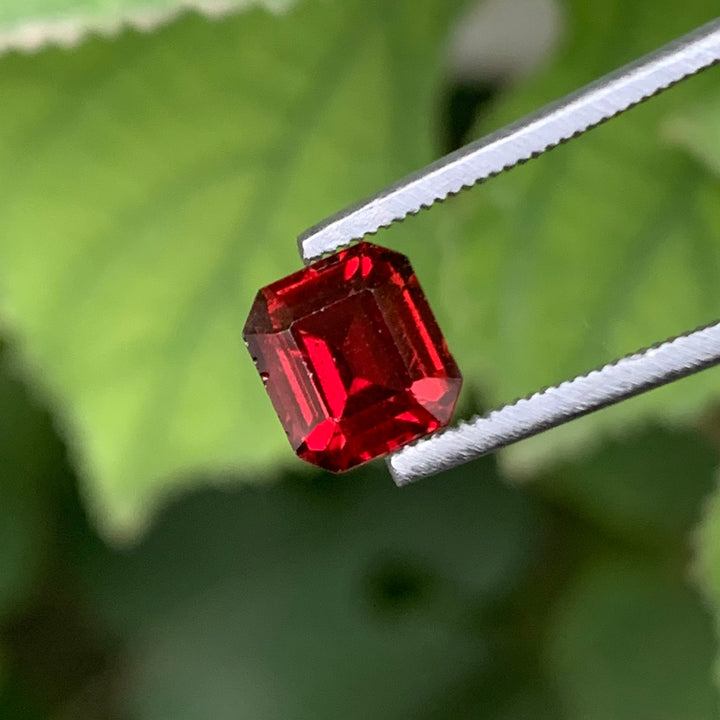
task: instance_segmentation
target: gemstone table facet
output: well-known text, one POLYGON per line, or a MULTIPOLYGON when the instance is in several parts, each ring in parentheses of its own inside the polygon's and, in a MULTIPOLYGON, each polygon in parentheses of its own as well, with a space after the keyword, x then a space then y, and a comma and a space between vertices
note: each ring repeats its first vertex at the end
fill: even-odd
POLYGON ((259 290, 242 334, 293 449, 302 459, 334 472, 343 471, 394 450, 448 424, 463 381, 406 256, 363 241, 259 290))

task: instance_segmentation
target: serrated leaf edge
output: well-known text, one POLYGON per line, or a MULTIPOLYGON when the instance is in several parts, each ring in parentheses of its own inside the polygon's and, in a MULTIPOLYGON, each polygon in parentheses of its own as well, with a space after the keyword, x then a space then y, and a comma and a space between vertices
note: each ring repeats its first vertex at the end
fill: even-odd
POLYGON ((149 5, 138 9, 108 15, 85 13, 32 20, 0 27, 0 57, 11 52, 34 53, 49 47, 71 49, 78 46, 88 37, 94 35, 112 39, 126 29, 133 29, 141 32, 150 33, 172 22, 187 12, 196 12, 210 19, 220 19, 231 14, 257 7, 261 7, 279 14, 291 5, 290 0, 183 0, 169 7, 158 8, 149 5))

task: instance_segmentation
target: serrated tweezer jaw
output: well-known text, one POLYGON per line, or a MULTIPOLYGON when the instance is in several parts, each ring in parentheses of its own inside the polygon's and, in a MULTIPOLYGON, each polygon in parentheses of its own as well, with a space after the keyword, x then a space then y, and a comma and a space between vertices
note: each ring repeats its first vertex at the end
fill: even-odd
MULTIPOLYGON (((706 68, 720 62, 720 22, 719 18, 515 123, 466 146, 403 179, 378 194, 331 217, 302 234, 298 239, 301 255, 306 262, 336 250, 495 175, 575 137, 706 68)), ((490 413, 428 437, 389 456, 388 463, 397 484, 403 484, 445 470, 604 407, 720 363, 720 322, 635 354, 490 413)))

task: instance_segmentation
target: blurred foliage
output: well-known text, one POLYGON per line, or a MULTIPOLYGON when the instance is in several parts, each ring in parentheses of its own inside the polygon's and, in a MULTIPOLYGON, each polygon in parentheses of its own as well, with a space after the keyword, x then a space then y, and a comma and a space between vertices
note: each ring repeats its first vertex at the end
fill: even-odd
POLYGON ((670 118, 665 125, 664 130, 666 136, 691 152, 700 162, 705 164, 711 171, 720 177, 720 124, 718 120, 720 113, 720 92, 716 87, 704 94, 701 102, 684 109, 682 113, 675 117, 670 118))
MULTIPOLYGON (((695 569, 698 580, 715 614, 717 637, 720 638, 720 486, 717 492, 708 503, 702 523, 699 528, 696 537, 696 547, 697 555, 695 569)), ((718 687, 720 687, 720 652, 716 664, 716 674, 718 687)))
POLYGON ((0 486, 0 618, 19 607, 35 581, 43 563, 48 531, 46 526, 47 502, 43 484, 51 481, 63 456, 62 445, 56 437, 47 413, 32 402, 24 389, 14 377, 5 349, 0 346, 0 466, 2 470, 0 486))
POLYGON ((149 37, 129 32, 113 42, 93 40, 71 53, 49 50, 31 57, 11 55, 0 61, 0 91, 6 108, 0 119, 1 308, 34 372, 56 402, 87 484, 87 500, 108 531, 131 533, 147 519, 154 497, 198 470, 264 468, 278 457, 292 458, 250 359, 241 354, 240 328, 257 287, 298 267, 293 240, 298 230, 412 167, 433 159, 433 103, 440 75, 439 57, 449 24, 463 0, 404 0, 392 3, 350 0, 335 3, 307 2, 280 18, 256 9, 216 24, 192 15, 149 37))
MULTIPOLYGON (((307 2, 279 16, 256 8, 214 23, 191 14, 150 36, 127 32, 112 41, 90 40, 71 53, 49 49, 33 56, 7 55, 0 60, 0 88, 6 108, 0 120, 1 197, 0 308, 35 381, 50 395, 81 471, 88 505, 109 534, 129 536, 145 524, 157 500, 202 473, 238 468, 246 477, 269 478, 281 458, 293 462, 250 360, 240 355, 239 330, 255 289, 297 267, 292 239, 298 230, 432 158, 438 153, 437 106, 441 91, 441 55, 450 25, 466 0, 307 2)), ((720 294, 715 276, 720 266, 720 187, 716 178, 668 137, 663 125, 713 88, 717 78, 710 72, 616 121, 464 197, 384 233, 381 240, 410 253, 466 375, 494 405, 715 317, 720 294), (476 287, 483 301, 466 301, 476 287)), ((567 0, 568 33, 550 65, 499 98, 477 133, 505 122, 709 18, 712 0, 689 0, 681 13, 659 12, 656 0, 633 3, 567 0)), ((708 374, 508 452, 508 462, 536 465, 540 456, 579 446, 601 428, 616 430, 650 414, 685 419, 704 403, 715 380, 708 374)))
MULTIPOLYGON (((699 104, 718 86, 718 75, 712 70, 528 164, 488 182, 481 191, 460 196, 457 234, 447 255, 442 294, 453 307, 463 307, 471 287, 483 298, 464 313, 455 313, 454 323, 462 326, 457 336, 471 338, 477 349, 462 358, 462 367, 483 381, 487 398, 493 406, 591 369, 640 348, 716 319, 720 305, 720 182, 671 140, 663 129, 668 118, 699 104)), ((678 14, 675 2, 583 0, 567 0, 569 30, 565 42, 549 65, 499 98, 475 131, 477 135, 510 121, 708 20, 718 11, 713 0, 689 0, 678 14)), ((601 431, 621 432, 649 416, 686 421, 717 392, 717 378, 710 374, 649 394, 582 422, 510 449, 505 457, 508 468, 535 466, 541 458, 576 449, 601 431)))
POLYGON ((698 435, 658 428, 608 444, 581 462, 559 463, 526 488, 507 487, 490 458, 401 491, 394 488, 381 464, 337 478, 320 473, 284 478, 260 487, 243 484, 243 477, 214 478, 239 488, 198 491, 169 503, 141 543, 125 550, 107 546, 87 522, 59 444, 47 419, 15 379, 4 375, 2 401, 16 397, 16 417, 34 418, 21 442, 5 432, 0 445, 12 447, 19 467, 32 467, 39 450, 55 458, 36 494, 43 512, 28 531, 40 539, 42 558, 23 603, 0 615, 0 646, 6 649, 5 687, 0 686, 0 718, 31 720, 158 720, 162 718, 337 718, 395 717, 421 720, 604 717, 708 718, 717 716, 717 695, 710 680, 713 652, 712 623, 687 579, 688 530, 712 481, 717 455, 698 435), (626 507, 600 502, 608 480, 626 507), (638 501, 654 487, 664 498, 646 508, 638 501), (672 453, 693 460, 681 478, 672 453))
MULTIPOLYGON (((451 95, 440 61, 450 25, 468 3, 463 0, 302 0, 284 16, 253 8, 215 24, 192 13, 149 36, 127 31, 113 40, 92 39, 73 50, 0 56, 0 314, 8 346, 0 362, 0 718, 29 720, 298 719, 391 717, 423 720, 719 717, 712 668, 720 623, 720 494, 716 490, 720 421, 696 419, 717 393, 712 371, 521 444, 497 463, 489 458, 399 492, 380 463, 338 479, 296 467, 249 359, 243 357, 238 333, 255 288, 297 267, 292 238, 298 230, 436 156, 442 144, 441 101, 451 95), (157 520, 132 548, 107 543, 107 538, 134 538, 163 499, 157 520)), ((410 254, 470 383, 464 403, 501 402, 717 316, 720 257, 718 75, 709 72, 565 147, 381 235, 380 240, 410 254)), ((681 14, 671 1, 565 0, 566 38, 547 67, 492 97, 481 87, 481 115, 472 135, 502 124, 710 18, 718 9, 712 0, 687 0, 681 14)), ((131 12, 128 4, 26 4, 27 18, 52 11, 131 12)), ((20 19, 16 2, 3 7, 6 19, 20 19)))
POLYGON ((696 432, 655 427, 644 429, 633 436, 632 442, 609 439, 595 452, 592 463, 587 463, 587 459, 566 461, 540 481, 545 493, 572 508, 585 518, 626 541, 644 545, 666 555, 677 551, 676 540, 689 534, 698 520, 698 509, 714 488, 713 479, 718 460, 716 447, 696 432))
POLYGON ((708 627, 708 620, 694 595, 664 568, 623 560, 594 567, 580 576, 559 603, 550 625, 549 664, 558 681, 568 718, 634 720, 651 717, 697 719, 718 717, 717 697, 710 684, 711 666, 715 645, 708 627))
POLYGON ((484 619, 493 604, 513 592, 537 560, 541 535, 536 514, 526 499, 499 483, 491 461, 481 467, 448 475, 442 487, 427 484, 399 494, 382 472, 360 472, 341 479, 285 482, 274 490, 248 489, 240 495, 202 495, 175 507, 138 549, 124 556, 121 563, 100 556, 90 568, 98 603, 116 633, 127 636, 135 670, 134 715, 142 719, 172 716, 176 718, 336 718, 403 717, 434 702, 457 680, 482 671, 490 662, 493 642, 484 619), (199 517, 213 518, 212 527, 194 528, 199 517), (145 588, 142 600, 135 595, 138 587, 145 588))

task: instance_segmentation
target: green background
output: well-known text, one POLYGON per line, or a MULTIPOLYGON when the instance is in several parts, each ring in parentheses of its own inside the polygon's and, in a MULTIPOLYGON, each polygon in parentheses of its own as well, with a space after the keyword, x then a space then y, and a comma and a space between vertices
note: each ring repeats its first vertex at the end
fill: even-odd
MULTIPOLYGON (((0 56, 0 718, 95 720, 457 718, 704 719, 720 716, 720 532, 718 371, 711 370, 402 491, 395 489, 382 462, 338 478, 315 472, 294 459, 241 341, 240 331, 256 288, 298 268, 294 237, 307 226, 462 143, 493 129, 712 18, 719 8, 713 1, 563 0, 561 40, 528 76, 460 85, 448 71, 448 38, 474 4, 460 0, 299 0, 282 12, 244 3, 217 20, 189 11, 147 33, 127 28, 101 38, 92 29, 138 19, 173 3, 59 1, 31 4, 9 1, 0 12, 0 48, 21 23, 37 29, 39 50, 0 56), (74 18, 90 34, 68 49, 50 42, 64 18, 74 18)), ((376 240, 409 255, 466 378, 460 414, 479 412, 720 316, 720 77, 716 68, 577 140, 381 234, 376 240)))

